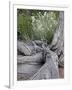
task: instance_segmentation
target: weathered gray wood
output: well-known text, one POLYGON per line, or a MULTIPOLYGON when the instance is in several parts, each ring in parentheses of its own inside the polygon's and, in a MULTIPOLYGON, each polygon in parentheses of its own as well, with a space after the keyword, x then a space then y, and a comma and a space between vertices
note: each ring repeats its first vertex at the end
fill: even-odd
POLYGON ((41 45, 45 42, 38 40, 33 41, 39 46, 43 46, 41 45))
POLYGON ((62 46, 63 44, 64 38, 64 34, 63 36, 64 32, 63 34, 64 30, 64 12, 62 11, 60 12, 59 13, 59 23, 55 33, 51 44, 51 47, 55 49, 62 46))
POLYGON ((42 53, 37 53, 36 55, 30 56, 25 56, 19 57, 18 55, 17 59, 17 63, 41 63, 42 61, 42 53))
POLYGON ((59 77, 58 68, 58 58, 55 52, 51 51, 48 47, 46 48, 43 44, 42 49, 43 47, 44 56, 42 52, 36 53, 35 55, 29 56, 22 56, 24 57, 20 56, 19 58, 19 55, 17 59, 18 67, 18 71, 17 71, 19 76, 20 74, 23 80, 24 78, 27 79, 36 80, 45 79, 58 78, 59 77), (42 60, 45 59, 44 62, 45 60, 45 64, 44 65, 40 63, 44 61, 42 60), (27 77, 25 76, 27 74, 29 75, 27 77), (22 73, 25 73, 25 75, 24 74, 22 73))
MULTIPOLYGON (((54 53, 55 51, 58 56, 60 58, 61 55, 65 56, 64 55, 64 13, 65 12, 61 11, 59 13, 59 22, 58 27, 54 35, 52 42, 50 46, 50 47, 52 51, 53 49, 54 53)), ((59 60, 59 62, 63 63, 61 64, 64 65, 64 61, 60 62, 62 61, 60 61, 62 59, 59 59, 59 60)), ((64 60, 64 59, 63 58, 63 60, 64 60)))
POLYGON ((58 78, 59 78, 58 64, 58 58, 56 54, 57 53, 52 52, 51 50, 47 49, 46 61, 44 65, 40 68, 36 74, 33 75, 35 76, 33 76, 29 79, 34 80, 47 79, 52 79, 53 77, 53 79, 58 78))
MULTIPOLYGON (((33 42, 32 40, 32 42, 34 46, 34 51, 35 49, 36 53, 44 51, 43 50, 43 48, 42 47, 37 45, 34 40, 33 42)), ((40 41, 39 40, 39 42, 40 42, 40 41)))
POLYGON ((46 57, 46 61, 47 61, 49 66, 51 69, 50 68, 51 72, 51 78, 59 78, 58 63, 58 57, 56 53, 50 50, 49 51, 46 57), (50 63, 51 61, 51 65, 50 63))
POLYGON ((26 55, 31 55, 31 51, 27 44, 23 42, 19 41, 17 41, 17 48, 18 50, 26 55))
POLYGON ((51 58, 52 59, 54 63, 56 68, 58 69, 58 60, 59 62, 57 54, 49 49, 49 47, 47 47, 46 50, 48 54, 46 55, 50 54, 51 58))
POLYGON ((30 76, 30 80, 37 80, 46 79, 50 79, 51 78, 51 74, 48 67, 47 63, 46 63, 37 71, 39 72, 35 73, 31 78, 30 76))
POLYGON ((55 66, 53 61, 52 60, 48 60, 38 71, 36 74, 33 74, 35 75, 30 78, 32 80, 36 80, 47 79, 51 79, 54 78, 52 79, 59 78, 59 73, 55 66))
POLYGON ((25 55, 27 56, 30 55, 28 56, 35 54, 39 52, 42 52, 43 50, 44 49, 35 44, 35 42, 33 41, 29 43, 25 43, 20 41, 17 41, 17 47, 18 51, 19 51, 25 55))
POLYGON ((37 53, 36 55, 30 56, 18 56, 17 63, 18 63, 17 66, 17 79, 20 80, 30 80, 28 79, 32 76, 41 68, 42 64, 41 65, 42 59, 42 53, 37 53))
POLYGON ((35 74, 41 67, 43 65, 39 64, 35 64, 31 63, 33 64, 23 63, 25 64, 18 64, 17 67, 17 71, 18 79, 21 80, 29 80, 29 78, 35 74))

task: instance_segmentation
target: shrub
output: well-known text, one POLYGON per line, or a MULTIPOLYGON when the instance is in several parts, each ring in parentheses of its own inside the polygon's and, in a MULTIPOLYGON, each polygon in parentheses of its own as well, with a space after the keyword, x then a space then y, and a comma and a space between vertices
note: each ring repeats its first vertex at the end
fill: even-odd
POLYGON ((57 11, 51 11, 37 10, 30 10, 18 9, 17 12, 17 24, 18 38, 19 39, 26 41, 29 40, 43 40, 48 42, 49 44, 52 40, 54 32, 56 29, 58 22, 58 18, 59 12, 57 11))

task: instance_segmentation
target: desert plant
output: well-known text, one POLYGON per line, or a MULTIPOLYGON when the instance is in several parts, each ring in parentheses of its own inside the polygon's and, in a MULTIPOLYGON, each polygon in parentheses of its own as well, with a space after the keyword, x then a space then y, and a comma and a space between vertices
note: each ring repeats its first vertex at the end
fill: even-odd
POLYGON ((53 37, 53 34, 56 29, 58 22, 58 13, 60 12, 56 11, 48 11, 44 10, 46 11, 42 10, 32 10, 22 9, 18 9, 17 12, 17 29, 18 35, 17 36, 19 37, 17 38, 25 41, 30 40, 45 40, 49 43, 50 43, 53 37))
POLYGON ((40 11, 39 13, 38 11, 37 16, 36 19, 33 15, 32 18, 32 24, 34 33, 34 37, 37 39, 40 39, 45 40, 49 43, 50 43, 53 37, 53 34, 56 29, 58 22, 56 15, 56 12, 52 11, 47 12, 45 11, 43 15, 40 11))

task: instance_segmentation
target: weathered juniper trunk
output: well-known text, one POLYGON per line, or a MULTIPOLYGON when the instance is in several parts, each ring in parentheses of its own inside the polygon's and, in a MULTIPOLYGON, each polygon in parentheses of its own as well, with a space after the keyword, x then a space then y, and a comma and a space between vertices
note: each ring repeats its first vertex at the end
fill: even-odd
POLYGON ((17 79, 20 80, 29 80, 31 76, 32 77, 42 66, 42 64, 36 63, 38 64, 32 63, 22 63, 24 64, 20 63, 22 64, 17 64, 17 79))
POLYGON ((43 52, 43 48, 35 44, 37 44, 42 45, 41 44, 40 40, 39 42, 38 40, 38 44, 37 41, 33 41, 25 43, 21 41, 17 41, 17 48, 18 52, 19 52, 24 55, 28 56, 33 55, 39 52, 43 52))
POLYGON ((47 48, 43 46, 43 50, 44 48, 43 52, 36 53, 35 55, 29 56, 18 56, 17 60, 18 66, 17 64, 18 69, 17 67, 18 79, 21 80, 25 80, 29 79, 34 80, 46 79, 57 78, 59 77, 58 68, 58 58, 55 52, 51 51, 47 46, 47 48))
POLYGON ((32 80, 36 80, 47 79, 51 79, 54 78, 52 79, 59 78, 58 64, 58 58, 56 54, 57 53, 55 53, 50 50, 48 49, 50 48, 46 48, 47 53, 46 58, 45 64, 39 69, 37 73, 33 75, 30 79, 32 80))
POLYGON ((20 56, 18 55, 17 59, 17 63, 18 65, 17 66, 18 80, 29 80, 27 79, 36 80, 45 79, 58 78, 59 77, 58 66, 58 58, 57 54, 49 49, 49 47, 47 47, 45 43, 40 44, 41 43, 36 41, 35 43, 33 40, 32 44, 33 42, 33 46, 31 45, 30 47, 30 44, 26 44, 21 42, 19 42, 20 46, 17 48, 27 56, 20 56), (31 50, 32 51, 32 46, 34 49, 33 50, 36 52, 32 55, 31 53, 30 55, 26 52, 29 52, 26 50, 31 50), (39 44, 39 47, 38 45, 39 44))
POLYGON ((50 49, 55 52, 57 53, 59 61, 59 66, 64 66, 64 57, 63 59, 64 55, 64 13, 65 12, 61 11, 59 13, 59 22, 58 27, 54 35, 54 37, 51 44, 50 49))
POLYGON ((31 76, 32 76, 40 69, 43 64, 42 56, 43 58, 42 53, 36 53, 35 55, 29 56, 18 56, 17 59, 17 70, 18 80, 29 80, 31 76))
POLYGON ((21 80, 25 80, 29 79, 34 80, 46 79, 57 78, 59 77, 58 68, 58 58, 56 54, 57 53, 52 52, 49 48, 44 45, 46 44, 43 44, 42 47, 43 50, 40 52, 40 51, 34 54, 35 55, 27 56, 18 56, 17 59, 18 66, 17 64, 18 69, 17 67, 18 79, 21 80))
POLYGON ((17 50, 22 53, 26 55, 31 55, 31 51, 27 44, 23 42, 19 41, 17 41, 17 50))
POLYGON ((54 37, 51 44, 50 48, 51 50, 48 49, 48 51, 46 57, 46 62, 45 63, 36 74, 32 77, 30 78, 32 79, 36 79, 34 80, 41 79, 56 78, 60 77, 59 76, 58 65, 58 63, 60 67, 61 65, 63 68, 64 64, 64 13, 62 10, 59 14, 59 24, 58 25, 60 26, 58 26, 56 31, 54 35, 54 37))
POLYGON ((42 61, 42 57, 43 59, 42 54, 43 53, 36 53, 35 55, 29 56, 18 56, 17 59, 17 63, 21 64, 22 62, 22 64, 25 63, 41 63, 42 61))

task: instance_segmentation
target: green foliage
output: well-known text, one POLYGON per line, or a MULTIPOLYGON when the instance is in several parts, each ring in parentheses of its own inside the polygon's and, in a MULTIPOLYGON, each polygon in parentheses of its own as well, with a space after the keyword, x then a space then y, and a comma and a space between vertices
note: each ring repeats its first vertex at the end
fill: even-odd
POLYGON ((37 10, 29 10, 25 9, 27 10, 19 9, 17 11, 17 29, 19 34, 18 35, 18 39, 25 40, 25 41, 28 40, 38 40, 36 39, 40 40, 44 40, 45 42, 45 40, 49 43, 50 43, 53 37, 54 32, 56 29, 58 22, 59 12, 57 11, 51 11, 37 10))
POLYGON ((31 39, 32 35, 32 23, 31 25, 32 21, 31 16, 30 17, 29 12, 26 11, 28 10, 20 10, 22 11, 18 10, 17 23, 17 27, 18 31, 20 34, 18 37, 18 38, 23 40, 27 40, 31 39))
POLYGON ((47 12, 45 11, 43 15, 41 12, 37 13, 37 17, 35 18, 36 17, 32 16, 32 23, 33 29, 35 33, 34 34, 34 38, 38 39, 45 40, 49 43, 50 43, 53 37, 54 32, 56 29, 56 27, 58 23, 57 19, 56 12, 51 11, 47 12))

